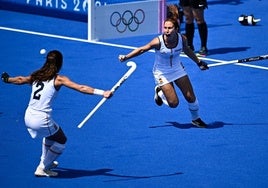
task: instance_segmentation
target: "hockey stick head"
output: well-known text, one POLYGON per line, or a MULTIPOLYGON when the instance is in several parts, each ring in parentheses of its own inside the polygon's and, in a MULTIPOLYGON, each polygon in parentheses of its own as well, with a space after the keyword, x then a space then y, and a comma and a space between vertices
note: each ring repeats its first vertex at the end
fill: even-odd
POLYGON ((129 61, 128 63, 127 61, 127 66, 131 66, 132 68, 136 69, 136 65, 137 66, 135 62, 131 61, 129 61))
POLYGON ((127 66, 131 67, 130 68, 128 72, 126 73, 126 77, 127 77, 132 74, 135 70, 137 66, 135 62, 131 61, 129 61, 128 63, 127 61, 127 66))

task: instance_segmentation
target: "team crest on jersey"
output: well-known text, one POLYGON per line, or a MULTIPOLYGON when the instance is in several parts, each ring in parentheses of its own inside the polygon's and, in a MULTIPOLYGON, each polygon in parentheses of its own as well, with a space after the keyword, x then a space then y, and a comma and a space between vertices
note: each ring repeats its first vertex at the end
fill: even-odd
POLYGON ((160 79, 158 80, 159 84, 162 84, 163 82, 162 78, 158 78, 160 79))

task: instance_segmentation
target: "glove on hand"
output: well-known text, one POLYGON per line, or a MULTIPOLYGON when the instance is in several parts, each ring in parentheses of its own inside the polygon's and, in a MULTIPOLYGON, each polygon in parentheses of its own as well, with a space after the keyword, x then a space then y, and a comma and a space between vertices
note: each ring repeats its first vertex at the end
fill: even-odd
POLYGON ((201 70, 205 70, 209 69, 209 68, 206 62, 202 61, 201 61, 197 64, 201 70))
POLYGON ((4 81, 2 82, 8 83, 9 75, 8 73, 4 72, 3 72, 1 76, 1 79, 4 81))

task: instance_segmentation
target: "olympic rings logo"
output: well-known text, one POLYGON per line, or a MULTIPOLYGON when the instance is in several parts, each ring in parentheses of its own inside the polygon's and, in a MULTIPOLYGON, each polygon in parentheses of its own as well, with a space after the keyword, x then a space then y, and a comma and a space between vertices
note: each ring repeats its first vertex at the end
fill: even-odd
POLYGON ((139 26, 140 25, 144 22, 145 18, 145 14, 143 10, 141 9, 137 9, 134 13, 129 10, 126 10, 122 15, 118 12, 117 11, 112 13, 110 17, 110 24, 114 27, 115 27, 118 32, 121 33, 125 32, 127 29, 127 28, 132 32, 134 32, 138 30, 139 26))

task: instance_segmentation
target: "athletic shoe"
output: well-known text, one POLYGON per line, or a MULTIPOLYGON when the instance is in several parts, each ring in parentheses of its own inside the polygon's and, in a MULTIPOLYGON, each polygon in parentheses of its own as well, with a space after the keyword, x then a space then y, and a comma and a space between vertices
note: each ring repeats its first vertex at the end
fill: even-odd
POLYGON ((206 123, 205 123, 199 118, 195 120, 192 120, 192 124, 197 127, 200 128, 206 128, 207 127, 206 123))
POLYGON ((36 177, 53 177, 58 176, 58 173, 47 169, 42 168, 39 166, 38 166, 34 174, 36 177))
POLYGON ((202 57, 204 57, 208 55, 208 49, 206 47, 202 47, 196 55, 202 57))
POLYGON ((155 88, 155 92, 154 99, 157 105, 160 106, 164 103, 163 102, 161 98, 160 96, 159 98, 158 92, 161 91, 160 87, 156 86, 155 88))

